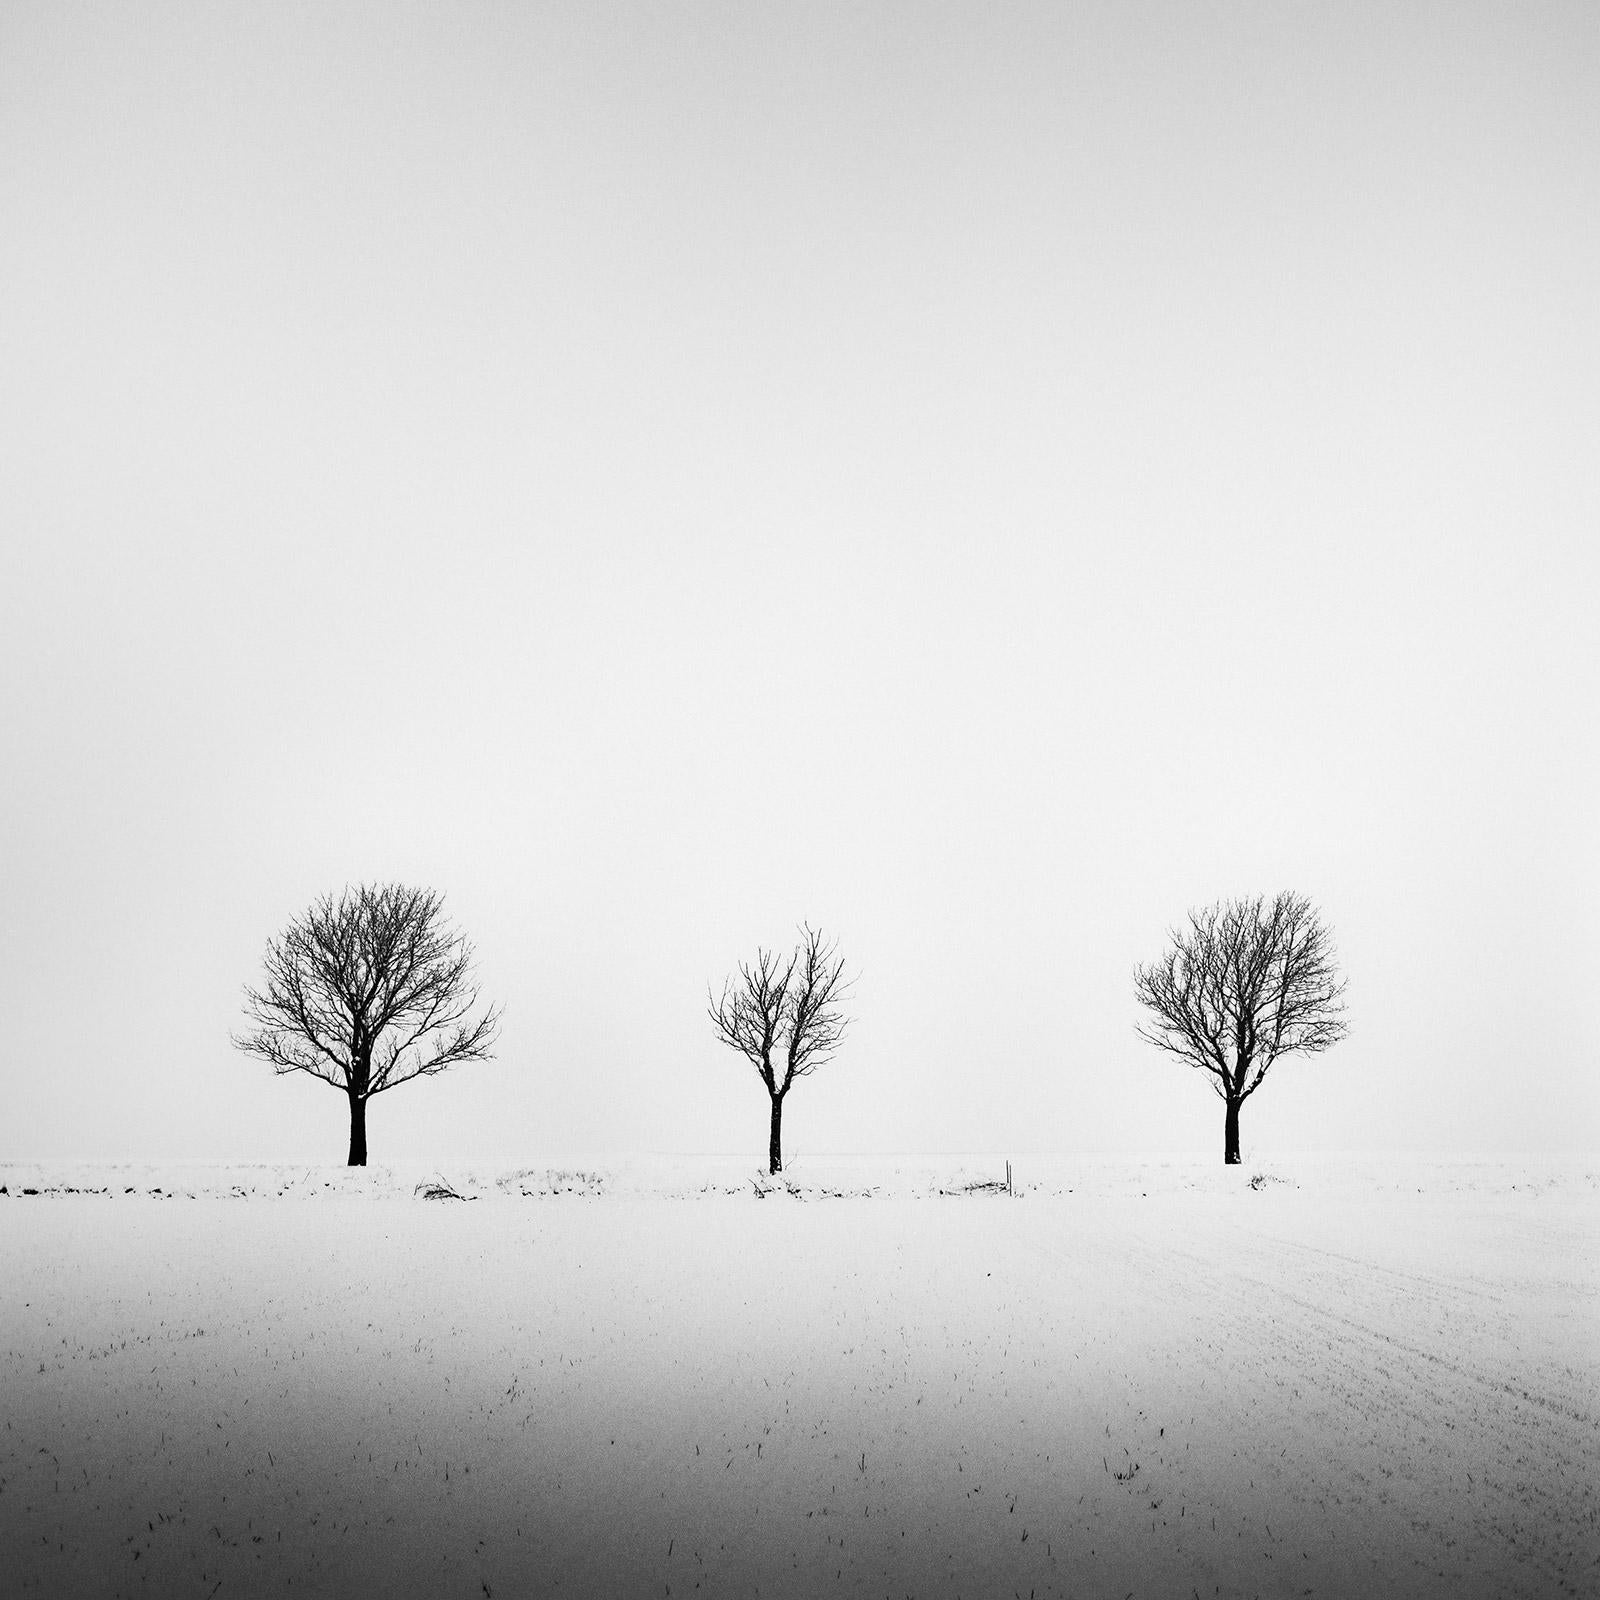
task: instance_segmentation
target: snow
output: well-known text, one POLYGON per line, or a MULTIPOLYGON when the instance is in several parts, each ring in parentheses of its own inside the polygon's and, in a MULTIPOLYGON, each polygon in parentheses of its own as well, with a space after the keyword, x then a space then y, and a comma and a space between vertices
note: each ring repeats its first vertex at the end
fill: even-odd
POLYGON ((1022 1158, 1006 1196, 1003 1158, 801 1160, 777 1183, 743 1160, 547 1161, 519 1169, 0 1165, 0 1548, 9 1592, 51 1595, 915 1595, 1547 1595, 1600 1589, 1600 1161, 1290 1157, 1229 1170, 1207 1162, 1022 1158))

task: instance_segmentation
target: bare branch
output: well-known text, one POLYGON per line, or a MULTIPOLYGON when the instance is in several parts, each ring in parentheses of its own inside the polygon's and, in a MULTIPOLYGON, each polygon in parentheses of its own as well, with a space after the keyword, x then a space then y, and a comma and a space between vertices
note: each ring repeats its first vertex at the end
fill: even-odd
POLYGON ((782 1087, 785 1093, 796 1077, 807 1075, 834 1055, 849 1024, 840 1002, 849 985, 844 976, 844 962, 837 952, 837 942, 827 942, 821 931, 802 925, 802 941, 793 960, 797 973, 786 1018, 788 1035, 786 1066, 782 1087))
POLYGON ((779 1091, 771 1060, 789 1010, 789 990, 794 977, 796 958, 792 956, 781 969, 773 953, 759 948, 754 965, 741 963, 737 978, 726 980, 720 1000, 711 1000, 707 1011, 722 1043, 744 1055, 754 1066, 771 1094, 779 1091))

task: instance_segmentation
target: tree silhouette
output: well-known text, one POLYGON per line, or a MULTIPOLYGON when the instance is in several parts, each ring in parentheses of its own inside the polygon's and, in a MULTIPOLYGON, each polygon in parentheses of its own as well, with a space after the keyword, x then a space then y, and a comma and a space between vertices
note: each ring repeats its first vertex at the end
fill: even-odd
POLYGON ((1137 1030, 1146 1041, 1206 1074, 1225 1107, 1225 1164, 1240 1162, 1239 1110, 1281 1055, 1322 1053, 1346 1035, 1342 999, 1346 984, 1339 977, 1331 936, 1306 897, 1284 892, 1268 903, 1261 897, 1223 902, 1189 914, 1189 927, 1172 931, 1172 947, 1159 961, 1135 969, 1135 996, 1150 1014, 1137 1030))
POLYGON ((245 1010, 254 1031, 233 1035, 236 1047, 268 1061, 279 1075, 304 1071, 346 1094, 350 1113, 349 1165, 367 1164, 366 1105, 372 1096, 463 1062, 492 1058, 500 1014, 492 1008, 473 1018, 478 1002, 471 946, 444 920, 442 895, 398 885, 361 886, 319 899, 266 946, 264 986, 245 989, 245 1010))
POLYGON ((803 925, 801 943, 785 962, 766 950, 758 950, 754 964, 741 964, 737 976, 726 981, 720 1000, 712 998, 708 1011, 720 1041, 746 1057, 754 1066, 770 1097, 769 1172, 782 1171, 781 1124, 783 1101, 796 1079, 810 1074, 834 1054, 848 1025, 841 1001, 848 986, 836 942, 827 941, 821 931, 803 925))

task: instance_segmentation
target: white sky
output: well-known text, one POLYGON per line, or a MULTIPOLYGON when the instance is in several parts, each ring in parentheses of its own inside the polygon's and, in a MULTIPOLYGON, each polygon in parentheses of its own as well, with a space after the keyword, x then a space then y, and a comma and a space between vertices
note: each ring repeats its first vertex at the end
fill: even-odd
POLYGON ((1312 895, 1333 927, 1350 980, 1351 1039, 1320 1061, 1284 1060, 1244 1113, 1245 1148, 1574 1149, 1600 1146, 1594 1004, 1600 967, 1600 10, 1586 4, 1245 6, 87 6, 5 3, 0 34, 0 1156, 343 1157, 343 1101, 229 1048, 267 937, 323 890, 388 876, 441 888, 506 1016, 500 1060, 380 1098, 370 1117, 373 1158, 765 1148, 765 1092, 705 1022, 705 986, 806 917, 838 935, 860 979, 846 1051, 788 1102, 788 1150, 1218 1150, 1222 1110, 1202 1084, 1137 1041, 1130 973, 1193 903, 1289 886, 1312 895))

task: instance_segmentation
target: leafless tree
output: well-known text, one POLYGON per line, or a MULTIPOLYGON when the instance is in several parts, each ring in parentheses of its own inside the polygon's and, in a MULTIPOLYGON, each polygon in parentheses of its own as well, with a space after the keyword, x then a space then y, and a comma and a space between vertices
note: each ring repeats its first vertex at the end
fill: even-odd
POLYGON ((1172 948, 1159 961, 1135 969, 1135 994, 1150 1015, 1137 1029, 1145 1040, 1206 1075, 1225 1105, 1225 1163, 1240 1161, 1239 1112, 1280 1056, 1291 1053, 1318 1054, 1346 1036, 1342 999, 1346 984, 1339 976, 1331 935, 1306 897, 1285 891, 1269 902, 1262 898, 1227 901, 1189 914, 1188 927, 1172 931, 1172 948))
POLYGON ((759 950, 754 964, 741 964, 737 976, 726 981, 720 1000, 710 996, 709 1014, 721 1042, 745 1056, 755 1067, 771 1101, 769 1172, 782 1171, 781 1120, 784 1100, 796 1079, 810 1074, 834 1054, 849 1023, 841 1002, 849 986, 836 942, 827 941, 821 931, 804 924, 798 948, 784 961, 768 950, 759 950))
POLYGON ((253 1030, 233 1036, 236 1047, 267 1060, 279 1075, 304 1071, 346 1094, 350 1112, 349 1165, 367 1164, 366 1105, 372 1096, 464 1062, 491 1059, 500 1016, 492 1007, 474 1017, 479 998, 470 944, 444 920, 442 895, 397 885, 361 886, 319 899, 266 946, 264 986, 245 989, 245 1010, 253 1030))

